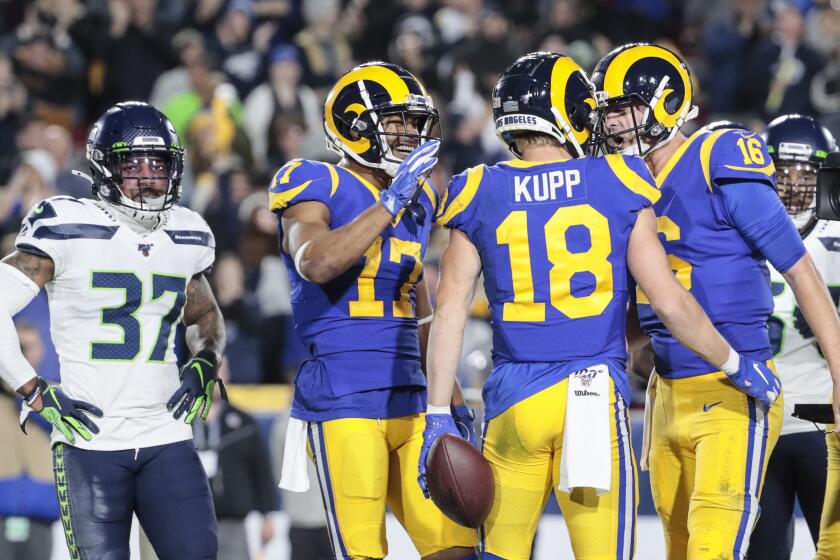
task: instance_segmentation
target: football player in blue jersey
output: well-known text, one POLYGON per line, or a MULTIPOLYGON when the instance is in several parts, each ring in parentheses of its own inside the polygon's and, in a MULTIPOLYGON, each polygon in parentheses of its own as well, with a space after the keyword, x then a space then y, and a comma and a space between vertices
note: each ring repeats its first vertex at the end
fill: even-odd
MULTIPOLYGON (((770 379, 772 375, 768 368, 734 352, 713 326, 695 300, 675 279, 656 231, 656 219, 650 206, 661 197, 642 159, 615 154, 602 158, 585 157, 595 110, 594 87, 572 58, 552 53, 532 53, 519 59, 505 71, 495 88, 492 99, 497 135, 518 159, 470 169, 452 179, 438 221, 452 231, 444 254, 429 343, 428 369, 430 385, 419 480, 425 492, 425 459, 433 442, 445 433, 458 435, 449 407, 463 332, 476 280, 482 271, 492 316, 494 368, 484 387, 485 417, 482 452, 492 466, 496 484, 493 508, 481 532, 483 559, 527 560, 534 533, 550 490, 554 490, 568 527, 575 558, 633 558, 637 499, 636 470, 630 439, 628 378, 626 373, 625 324, 630 272, 649 294, 661 318, 681 340, 709 362, 741 372, 756 371, 770 379)), ((772 399, 773 385, 755 385, 765 399, 772 399)))
MULTIPOLYGON (((691 76, 682 59, 665 48, 644 44, 627 44, 602 57, 592 74, 603 115, 603 151, 641 154, 652 171, 662 196, 654 206, 660 235, 678 281, 694 295, 723 336, 743 356, 772 367, 767 321, 774 308, 766 260, 783 275, 823 350, 834 379, 835 417, 839 417, 838 381, 840 377, 840 322, 827 290, 775 190, 775 169, 761 136, 739 129, 700 130, 687 139, 679 129, 696 115, 691 76)), ((668 559, 743 559, 759 510, 759 499, 767 461, 779 436, 784 403, 756 397, 755 387, 766 383, 766 373, 751 368, 737 372, 696 356, 675 337, 676 333, 654 314, 650 291, 641 286, 636 295, 640 322, 652 341, 656 373, 649 384, 650 442, 648 456, 654 501, 665 530, 668 559)))
MULTIPOLYGON (((316 465, 336 559, 378 559, 386 556, 385 507, 389 506, 425 560, 473 559, 477 532, 455 524, 426 500, 416 484, 414 468, 420 453, 426 403, 426 382, 421 363, 421 347, 425 346, 431 309, 422 278, 422 262, 440 196, 425 179, 436 163, 438 112, 421 83, 406 70, 385 62, 372 62, 356 67, 340 78, 326 98, 324 113, 328 146, 343 157, 338 165, 306 160, 292 160, 277 172, 270 186, 270 206, 279 218, 279 240, 292 283, 291 299, 295 328, 310 354, 297 373, 281 486, 293 490, 306 488, 308 483, 301 480, 306 442, 316 465)), ((466 426, 471 424, 470 413, 462 403, 453 410, 466 426)))

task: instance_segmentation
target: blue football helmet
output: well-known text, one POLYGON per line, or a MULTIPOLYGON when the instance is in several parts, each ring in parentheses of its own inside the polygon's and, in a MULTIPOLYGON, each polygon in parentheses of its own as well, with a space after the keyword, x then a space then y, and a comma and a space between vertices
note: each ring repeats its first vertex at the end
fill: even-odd
POLYGON ((779 117, 770 123, 764 135, 770 155, 775 165, 777 174, 776 190, 787 211, 800 231, 807 231, 816 221, 815 208, 816 202, 817 170, 824 165, 829 152, 836 150, 836 143, 831 133, 812 118, 807 116, 793 114, 779 117))
POLYGON ((184 151, 174 127, 165 115, 149 104, 140 102, 122 102, 109 109, 92 127, 87 140, 86 155, 92 175, 92 190, 95 197, 118 208, 124 213, 141 222, 154 220, 164 211, 172 207, 180 199, 184 160, 184 151), (128 197, 123 190, 123 181, 128 180, 143 180, 168 178, 168 187, 163 195, 147 199, 141 195, 139 201, 128 197), (145 160, 147 169, 151 169, 156 177, 134 176, 127 175, 131 169, 142 169, 141 160, 145 160))
POLYGON ((677 134, 682 126, 698 114, 698 108, 693 104, 694 98, 692 79, 688 66, 678 55, 663 47, 644 43, 634 43, 620 46, 603 57, 597 64, 592 74, 599 110, 602 115, 597 142, 599 151, 632 154, 643 156, 664 145, 677 134), (629 108, 632 116, 632 126, 622 130, 608 130, 605 121, 607 113, 624 111, 629 108))
POLYGON ((578 64, 568 56, 546 52, 536 52, 521 57, 505 70, 494 89, 492 97, 493 111, 497 136, 516 156, 522 158, 516 144, 516 132, 537 132, 546 134, 554 138, 574 157, 582 157, 587 154, 592 127, 595 123, 595 101, 592 83, 578 64))

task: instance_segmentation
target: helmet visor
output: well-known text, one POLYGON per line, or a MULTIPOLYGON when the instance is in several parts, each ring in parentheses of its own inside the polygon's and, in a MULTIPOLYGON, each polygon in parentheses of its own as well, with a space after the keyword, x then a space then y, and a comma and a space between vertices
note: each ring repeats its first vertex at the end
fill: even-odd
POLYGON ((793 161, 783 161, 777 161, 776 168, 777 173, 776 188, 779 196, 789 215, 795 217, 806 211, 810 210, 814 205, 817 185, 817 175, 818 165, 811 162, 793 161))

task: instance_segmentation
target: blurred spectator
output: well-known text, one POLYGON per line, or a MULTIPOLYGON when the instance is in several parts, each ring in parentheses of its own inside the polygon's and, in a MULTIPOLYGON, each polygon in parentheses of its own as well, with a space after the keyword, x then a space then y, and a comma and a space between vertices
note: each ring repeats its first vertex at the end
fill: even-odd
POLYGON ((483 99, 488 99, 500 75, 506 67, 513 63, 519 54, 510 41, 510 23, 501 13, 490 9, 483 11, 479 23, 479 30, 477 34, 454 49, 452 55, 455 62, 456 71, 468 71, 474 74, 476 78, 474 86, 479 96, 483 99))
POLYGON ((189 28, 180 31, 173 37, 172 42, 173 50, 178 53, 181 64, 176 67, 161 74, 155 82, 150 95, 149 103, 158 108, 164 108, 175 95, 187 92, 192 89, 192 82, 190 76, 190 69, 193 65, 202 63, 207 56, 204 39, 199 31, 189 28))
MULTIPOLYGON (((309 490, 305 492, 293 492, 281 489, 282 509, 287 513, 289 520, 289 538, 291 546, 290 560, 330 560, 334 558, 330 543, 330 538, 326 525, 326 515, 317 482, 318 475, 312 460, 307 460, 307 472, 310 484, 309 490)), ((281 478, 287 427, 289 418, 288 412, 283 412, 275 421, 271 430, 270 440, 274 477, 278 485, 281 478)))
POLYGON ((4 232, 10 232, 18 229, 22 219, 29 210, 38 202, 55 194, 55 182, 58 170, 58 166, 52 154, 44 149, 33 149, 25 151, 21 155, 22 161, 12 175, 7 188, 0 190, 0 229, 4 232))
POLYGON ((78 198, 89 198, 91 194, 91 184, 86 180, 71 173, 74 168, 87 172, 88 165, 82 154, 75 149, 71 132, 63 126, 57 125, 49 125, 43 131, 43 148, 51 154, 56 164, 57 170, 55 181, 56 194, 72 196, 78 198))
MULTIPOLYGON (((48 424, 31 417, 27 425, 27 436, 18 429, 18 408, 16 395, 10 387, 0 381, 0 448, 3 452, 0 456, 0 557, 4 560, 49 560, 52 552, 52 533, 51 524, 59 518, 59 506, 53 480, 51 448, 48 424)), ((38 329, 30 325, 17 324, 23 355, 33 367, 38 367, 43 349, 38 329)))
MULTIPOLYGON (((82 116, 82 104, 84 92, 84 75, 85 61, 82 53, 66 30, 66 22, 57 18, 66 12, 55 10, 57 2, 49 0, 38 0, 28 6, 24 23, 18 27, 10 49, 14 66, 14 71, 20 81, 26 88, 33 101, 32 109, 39 118, 68 127, 78 123, 82 116)), ((75 15, 67 14, 67 18, 72 19, 75 15)), ((71 6, 78 3, 68 2, 71 6)))
POLYGON ((590 27, 585 19, 587 7, 578 0, 554 0, 546 4, 547 8, 540 20, 537 44, 531 44, 531 48, 538 46, 537 50, 546 50, 565 54, 570 56, 584 68, 589 69, 593 68, 598 59, 609 52, 610 46, 608 39, 590 27), (552 42, 545 43, 550 37, 552 42))
POLYGON ((826 65, 815 75, 811 88, 811 100, 816 110, 820 112, 823 116, 821 120, 837 137, 840 133, 840 11, 830 7, 821 10, 815 19, 815 24, 811 31, 814 43, 826 59, 826 65))
POLYGON ((262 383, 261 346, 263 319, 259 305, 254 295, 246 291, 244 270, 237 256, 232 253, 226 253, 219 258, 215 264, 212 279, 217 301, 224 317, 227 336, 227 343, 225 351, 229 360, 228 365, 232 381, 236 383, 262 383))
MULTIPOLYGON (((703 46, 708 68, 702 89, 709 100, 708 106, 703 108, 716 113, 727 113, 752 110, 760 101, 750 91, 742 89, 741 82, 744 78, 743 71, 747 61, 755 58, 754 52, 762 52, 769 23, 766 18, 766 4, 764 0, 735 0, 730 11, 723 13, 717 19, 711 20, 704 32, 703 46)), ((765 85, 767 81, 767 77, 758 77, 765 85)))
POLYGON ((341 29, 339 18, 341 6, 339 0, 307 0, 302 7, 306 27, 295 36, 294 42, 302 50, 305 63, 304 83, 315 89, 325 89, 333 85, 337 78, 352 66, 351 51, 350 46, 341 29))
POLYGON ((240 245, 240 236, 244 225, 240 222, 239 209, 240 203, 254 191, 248 172, 240 168, 235 168, 227 172, 216 175, 216 189, 213 197, 203 212, 205 219, 216 237, 216 249, 219 254, 229 251, 236 251, 240 245))
POLYGON ((16 155, 16 137, 25 117, 28 97, 27 91, 14 75, 11 60, 0 51, 0 185, 5 184, 12 172, 14 159, 16 155))
MULTIPOLYGON (((241 560, 250 558, 245 529, 245 517, 253 510, 263 515, 260 533, 261 547, 265 546, 274 536, 274 530, 268 514, 277 510, 277 490, 273 479, 269 454, 258 424, 253 417, 221 398, 217 395, 206 421, 194 423, 193 428, 195 443, 210 483, 218 522, 219 560, 241 560)), ((227 359, 223 359, 219 372, 220 379, 225 382, 230 381, 227 359)))
POLYGON ((120 101, 131 100, 147 100, 157 78, 165 71, 176 65, 178 61, 171 47, 173 31, 161 21, 156 18, 158 0, 108 0, 110 20, 103 58, 105 62, 105 82, 104 103, 109 106, 120 101))
POLYGON ((389 56, 388 60, 405 68, 415 75, 429 91, 439 91, 439 82, 436 65, 437 60, 436 51, 438 46, 436 32, 429 18, 421 14, 412 13, 399 20, 394 30, 394 37, 388 48, 389 56))
POLYGON ((301 83, 302 71, 300 52, 292 45, 281 44, 272 49, 269 56, 268 82, 255 88, 245 101, 244 126, 250 136, 255 163, 258 168, 278 168, 288 160, 277 143, 283 120, 290 116, 301 126, 304 137, 302 146, 299 152, 310 158, 318 158, 324 150, 322 119, 322 103, 312 89, 301 83))
MULTIPOLYGON (((215 25, 213 33, 207 39, 207 48, 220 63, 220 67, 228 77, 231 84, 236 88, 238 97, 243 100, 261 80, 263 71, 262 64, 262 54, 252 43, 252 5, 251 0, 230 0, 222 16, 215 25)), ((260 47, 264 49, 267 45, 261 43, 260 47)))
POLYGON ((741 91, 741 99, 748 100, 753 107, 760 107, 760 115, 768 120, 780 114, 798 113, 811 114, 814 110, 811 104, 811 82, 824 63, 819 53, 805 42, 805 27, 804 16, 795 5, 783 1, 777 9, 770 41, 764 41, 740 67, 738 83, 741 91))

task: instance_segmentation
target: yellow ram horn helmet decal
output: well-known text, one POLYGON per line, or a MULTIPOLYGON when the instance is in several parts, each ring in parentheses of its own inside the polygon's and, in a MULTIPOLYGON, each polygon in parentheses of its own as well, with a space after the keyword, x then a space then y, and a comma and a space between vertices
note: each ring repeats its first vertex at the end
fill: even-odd
POLYGON ((685 94, 679 107, 672 114, 664 107, 669 95, 675 90, 667 85, 663 93, 654 103, 652 109, 658 122, 670 129, 677 125, 681 116, 691 108, 691 102, 693 98, 693 91, 691 79, 685 64, 675 55, 667 49, 653 45, 636 45, 617 54, 606 69, 603 81, 603 89, 610 98, 625 95, 624 82, 628 72, 633 65, 646 58, 653 58, 666 61, 676 72, 680 78, 685 94))
MULTIPOLYGON (((571 117, 568 113, 565 96, 569 79, 577 72, 583 73, 582 69, 572 58, 563 56, 557 59, 552 68, 550 85, 551 89, 551 104, 561 115, 565 123, 572 123, 571 117)), ((585 127, 579 131, 572 126, 571 131, 580 145, 584 144, 590 135, 589 129, 585 127)), ((587 98, 586 102, 593 110, 595 106, 595 101, 592 97, 591 102, 587 98)), ((559 122, 557 124, 563 131, 563 124, 559 122)))
MULTIPOLYGON (((345 88, 352 87, 364 92, 364 81, 369 81, 377 83, 385 89, 394 103, 401 103, 409 96, 410 90, 402 77, 390 69, 376 64, 357 67, 346 74, 338 81, 328 94, 325 104, 325 124, 329 132, 337 138, 344 144, 358 154, 366 152, 371 146, 370 142, 366 137, 354 140, 340 133, 333 116, 334 104, 337 97, 345 88)), ((343 108, 338 107, 339 111, 359 115, 368 108, 360 103, 352 103, 343 108)), ((363 100, 365 94, 361 93, 363 100)))

